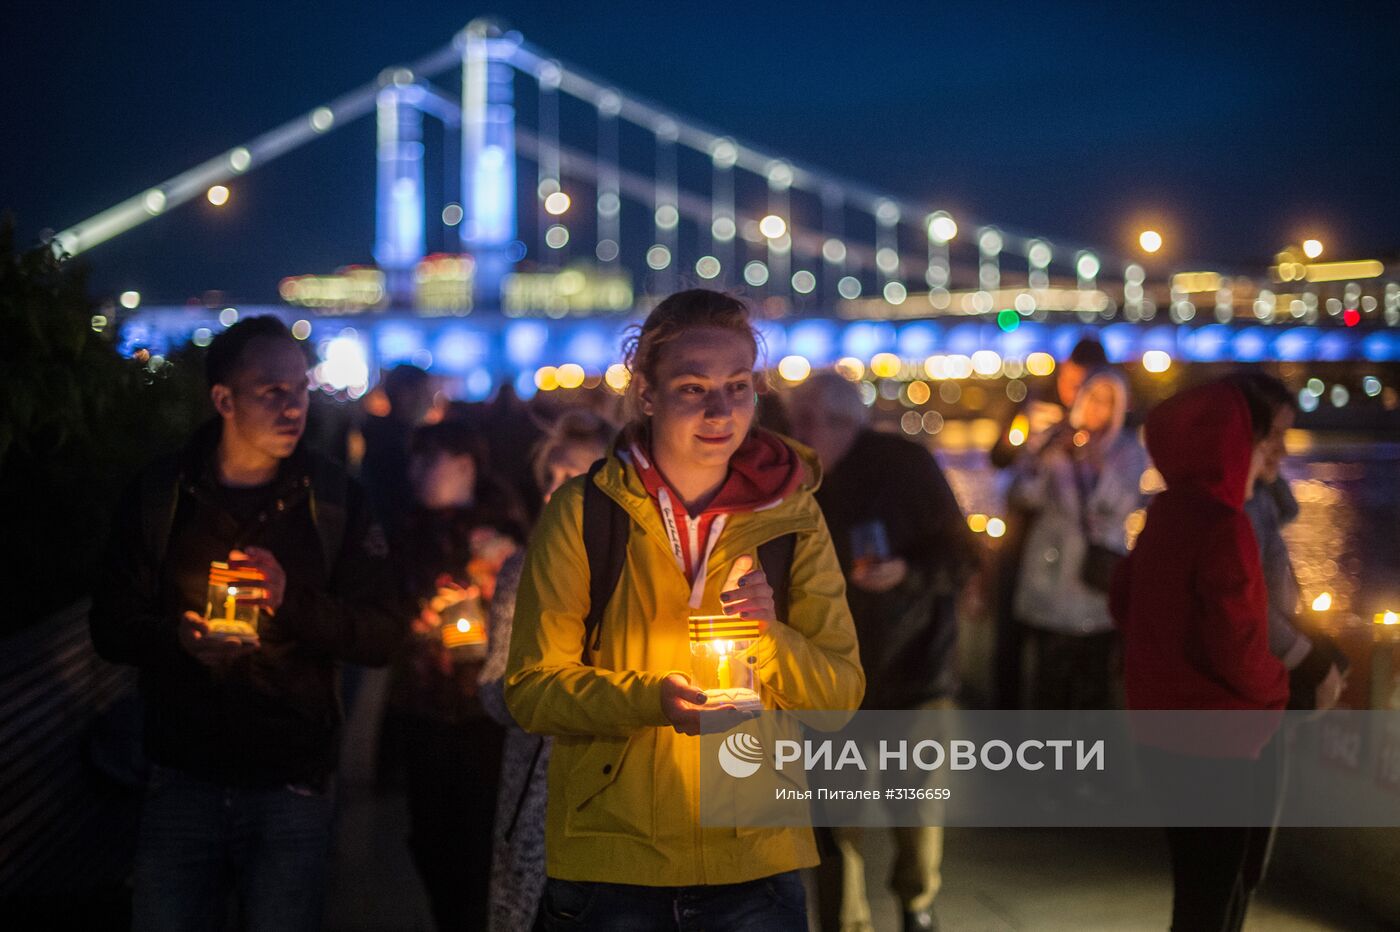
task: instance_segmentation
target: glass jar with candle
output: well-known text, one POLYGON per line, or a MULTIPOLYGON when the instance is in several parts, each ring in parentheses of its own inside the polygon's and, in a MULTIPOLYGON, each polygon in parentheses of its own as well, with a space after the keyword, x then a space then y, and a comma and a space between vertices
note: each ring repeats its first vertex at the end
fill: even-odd
POLYGON ((451 651, 454 658, 464 660, 484 660, 487 652, 488 642, 488 626, 486 609, 481 598, 479 589, 473 586, 464 590, 464 599, 440 609, 441 624, 439 632, 443 645, 451 651))
POLYGON ((205 617, 211 637, 252 639, 257 637, 260 614, 259 606, 243 600, 259 598, 263 595, 266 580, 262 571, 252 568, 231 568, 228 563, 215 561, 210 564, 205 617))
POLYGON ((735 615, 693 615, 688 619, 693 678, 696 684, 706 693, 708 706, 730 705, 741 711, 761 711, 760 683, 750 649, 760 634, 760 622, 735 615))

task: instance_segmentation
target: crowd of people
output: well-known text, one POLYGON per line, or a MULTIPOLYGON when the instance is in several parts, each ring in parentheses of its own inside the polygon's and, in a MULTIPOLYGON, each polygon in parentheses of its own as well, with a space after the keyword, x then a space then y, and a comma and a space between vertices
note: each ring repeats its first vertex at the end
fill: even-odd
MULTIPOLYGON (((661 300, 627 342, 623 410, 571 408, 544 423, 510 393, 488 406, 443 405, 427 372, 403 365, 383 379, 383 413, 366 418, 348 452, 309 450, 307 365, 300 345, 274 317, 244 319, 216 337, 205 359, 214 417, 182 453, 147 468, 123 499, 90 618, 93 643, 106 659, 140 668, 150 773, 139 832, 133 911, 137 930, 219 929, 232 913, 257 930, 318 929, 327 877, 341 713, 369 666, 390 668, 378 757, 381 783, 408 799, 409 848, 439 929, 808 929, 803 871, 817 868, 821 928, 853 932, 874 929, 860 829, 701 827, 698 810, 699 738, 707 714, 740 709, 730 692, 707 690, 691 675, 690 630, 712 618, 753 632, 738 662, 753 668, 765 707, 790 710, 939 709, 959 703, 958 600, 986 561, 936 458, 922 445, 878 427, 852 381, 820 372, 781 397, 764 389, 759 339, 741 299, 697 288, 661 300), (229 637, 206 612, 211 563, 259 582, 240 602, 260 613, 256 631, 229 637)), ((1089 339, 1063 361, 1047 394, 1033 394, 1006 420, 990 457, 1005 486, 1008 532, 988 572, 997 643, 989 706, 1072 710, 1329 708, 1341 693, 1346 662, 1328 641, 1299 630, 1296 586, 1281 529, 1298 511, 1279 470, 1293 399, 1274 379, 1251 373, 1187 390, 1157 407, 1138 431, 1125 378, 1089 339), (1147 508, 1149 462, 1166 485, 1147 508), (1130 516, 1147 507, 1145 523, 1130 550, 1130 516)), ((1175 929, 1238 929, 1264 866, 1268 829, 1171 829, 1175 929)), ((893 889, 908 931, 936 928, 943 832, 931 826, 894 829, 893 889)), ((1242 777, 1266 788, 1277 744, 1269 737, 1237 750, 1242 777)), ((1151 748, 1181 764, 1190 749, 1151 748)))

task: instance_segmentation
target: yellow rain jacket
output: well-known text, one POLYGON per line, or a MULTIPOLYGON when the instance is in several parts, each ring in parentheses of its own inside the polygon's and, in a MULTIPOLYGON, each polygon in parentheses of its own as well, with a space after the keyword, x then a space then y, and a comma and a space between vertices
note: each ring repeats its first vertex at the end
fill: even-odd
MULTIPOLYGON (((547 874, 558 879, 668 886, 739 883, 817 864, 818 857, 811 828, 701 827, 699 816, 700 738, 678 734, 661 713, 660 682, 671 672, 691 672, 688 624, 691 585, 673 558, 658 510, 634 468, 612 454, 593 480, 632 517, 625 569, 601 622, 601 647, 592 665, 584 663, 584 620, 589 598, 589 569, 581 538, 584 475, 565 484, 550 500, 531 539, 519 589, 505 681, 505 699, 514 718, 526 731, 556 736, 548 773, 547 874)), ((731 514, 709 561, 701 611, 719 613, 719 592, 734 561, 767 541, 791 533, 796 535, 789 585, 789 617, 771 625, 754 647, 766 707, 795 710, 856 710, 865 685, 843 577, 814 494, 820 474, 812 452, 787 440, 804 462, 808 478, 775 508, 731 514)))

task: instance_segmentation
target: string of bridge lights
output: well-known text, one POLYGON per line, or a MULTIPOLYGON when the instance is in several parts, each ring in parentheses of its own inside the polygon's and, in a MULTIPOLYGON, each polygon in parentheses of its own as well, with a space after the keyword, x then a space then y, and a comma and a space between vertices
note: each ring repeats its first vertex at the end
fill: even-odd
MULTIPOLYGON (((693 274, 703 281, 738 280, 778 298, 804 297, 821 289, 823 296, 876 304, 875 317, 914 298, 910 285, 921 275, 932 310, 995 317, 1008 330, 1022 317, 1044 319, 1048 311, 1076 311, 1084 322, 1100 319, 1152 320, 1158 310, 1147 291, 1144 265, 953 216, 789 160, 684 118, 550 57, 515 33, 475 33, 493 67, 508 68, 538 84, 537 133, 514 127, 523 155, 529 140, 536 163, 540 256, 552 265, 579 253, 567 218, 584 207, 565 185, 566 172, 594 184, 597 234, 592 255, 607 267, 622 263, 622 197, 649 204, 652 232, 641 253, 662 290, 693 274), (560 97, 563 93, 592 107, 598 117, 594 152, 570 152, 560 142, 560 97), (621 165, 620 127, 625 122, 654 136, 655 169, 645 176, 621 165), (681 189, 678 174, 678 149, 700 153, 710 165, 710 189, 702 195, 681 189), (767 186, 763 214, 740 212, 736 200, 738 172, 756 174, 767 186), (976 290, 953 291, 953 244, 975 253, 976 290), (793 200, 796 191, 820 200, 820 222, 813 227, 798 226, 793 200), (682 270, 681 222, 697 224, 699 258, 682 270), (873 223, 873 235, 847 236, 846 212, 866 213, 873 223), (1003 283, 1010 255, 1025 261, 1025 285, 1003 283), (1105 275, 1122 275, 1121 305, 1098 286, 1105 275), (1073 287, 1052 288, 1051 265, 1072 272, 1073 287)), ((446 119, 461 112, 454 100, 426 79, 463 63, 463 50, 470 52, 474 24, 448 46, 404 67, 386 69, 377 82, 350 92, 52 237, 54 248, 73 256, 202 193, 214 208, 230 203, 229 181, 381 106, 385 100, 446 119)), ((1356 280, 1379 277, 1385 270, 1376 260, 1318 263, 1322 242, 1307 238, 1298 252, 1282 252, 1271 272, 1295 294, 1247 287, 1255 319, 1313 324, 1325 314, 1352 326, 1384 305, 1385 324, 1400 327, 1400 283, 1388 282, 1383 295, 1365 294, 1356 280), (1346 282, 1340 296, 1322 294, 1318 282, 1346 282)), ((1221 324, 1235 319, 1235 290, 1230 279, 1215 273, 1174 274, 1166 311, 1175 324, 1195 319, 1199 303, 1213 300, 1215 317, 1221 324)), ((1162 233, 1144 229, 1137 244, 1149 257, 1164 247, 1162 233)), ((441 216, 450 227, 467 221, 462 204, 448 204, 441 216)))
MULTIPOLYGON (((542 97, 561 91, 594 106, 599 115, 597 219, 599 234, 595 255, 607 265, 620 261, 620 192, 616 182, 618 122, 624 120, 655 134, 657 156, 653 187, 653 237, 644 254, 649 270, 667 275, 660 287, 672 285, 678 273, 678 226, 685 216, 676 171, 676 148, 681 145, 708 157, 712 168, 707 216, 691 216, 708 248, 694 263, 694 275, 709 282, 732 270, 748 285, 778 297, 807 296, 821 287, 850 302, 867 295, 861 274, 874 269, 876 299, 897 307, 912 297, 907 282, 921 270, 900 249, 900 229, 915 226, 927 249, 921 269, 928 303, 937 311, 983 315, 994 312, 1043 319, 1048 310, 1075 310, 1085 323, 1098 319, 1153 320, 1159 310, 1147 290, 1147 270, 1142 262, 1107 257, 1095 249, 1056 247, 1046 237, 1013 235, 994 225, 971 225, 970 235, 947 209, 928 209, 769 153, 614 88, 514 37, 509 39, 502 59, 539 82, 542 97), (768 195, 765 215, 746 219, 735 208, 735 172, 742 168, 766 180, 768 195), (977 289, 956 296, 952 289, 952 244, 960 238, 974 243, 977 259, 977 289), (790 217, 794 189, 816 195, 821 203, 821 231, 798 230, 790 217), (869 214, 876 225, 873 248, 850 241, 844 234, 843 211, 849 208, 869 214), (1002 288, 1003 259, 1008 253, 1026 261, 1026 286, 1002 288), (1070 265, 1075 286, 1068 299, 1051 295, 1051 264, 1070 265), (1098 287, 1100 278, 1109 270, 1122 274, 1122 307, 1098 287), (739 260, 740 242, 759 246, 763 255, 739 260), (819 258, 820 268, 808 268, 804 262, 819 258)), ((1254 317, 1265 322, 1287 315, 1303 323, 1317 323, 1323 310, 1353 326, 1361 313, 1375 310, 1378 301, 1350 282, 1343 297, 1321 302, 1311 283, 1280 308, 1272 290, 1261 288, 1254 300, 1254 317)), ((1200 296, 1213 297, 1214 318, 1222 324, 1235 318, 1231 279, 1208 272, 1216 279, 1212 289, 1190 288, 1173 278, 1166 310, 1172 323, 1188 323, 1196 318, 1200 296)), ((540 191, 555 222, 550 249, 561 250, 569 239, 563 215, 571 201, 559 190, 557 172, 551 189, 540 191)), ((539 140, 541 162, 560 147, 556 124, 542 125, 539 140)), ((1164 247, 1163 234, 1147 228, 1137 236, 1141 253, 1152 257, 1164 247)), ((1386 324, 1400 325, 1400 290, 1392 283, 1385 291, 1386 324)), ((1306 239, 1300 248, 1309 261, 1323 252, 1319 240, 1306 239)))
MULTIPOLYGON (((558 94, 565 93, 592 106, 597 114, 596 259, 609 266, 621 260, 621 193, 617 187, 618 125, 622 120, 654 134, 656 155, 651 208, 653 235, 644 252, 647 268, 672 280, 679 274, 678 229, 684 215, 679 204, 676 147, 686 147, 707 157, 711 167, 708 217, 695 217, 703 252, 693 264, 694 276, 710 282, 729 272, 774 296, 808 295, 824 286, 850 302, 867 294, 860 274, 874 270, 875 295, 892 305, 901 305, 911 296, 907 280, 920 269, 900 251, 900 229, 915 225, 928 250, 921 269, 929 303, 937 310, 947 310, 953 302, 951 246, 963 231, 949 210, 932 210, 792 162, 678 116, 550 57, 518 36, 502 39, 499 57, 536 81, 540 103, 538 196, 545 219, 542 254, 562 254, 571 241, 565 216, 576 202, 563 189, 559 169, 558 94), (767 212, 756 218, 741 218, 735 204, 735 171, 752 171, 767 182, 767 212), (795 229, 790 218, 793 190, 814 194, 821 201, 822 229, 818 235, 795 229), (848 208, 870 214, 875 226, 873 249, 856 247, 845 238, 840 214, 848 208), (761 255, 740 260, 740 241, 759 247, 761 255)), ((994 293, 1000 289, 1003 254, 1021 255, 1028 264, 1030 291, 1048 288, 1051 262, 1070 257, 1078 289, 1094 294, 1105 261, 1091 248, 1056 252, 1047 238, 1018 236, 988 225, 973 227, 980 290, 962 310, 981 314, 992 310, 994 293)), ((1140 263, 1121 263, 1125 284, 1125 317, 1150 320, 1155 310, 1141 288, 1146 276, 1140 263)), ((1015 308, 1028 317, 1037 311, 1034 293, 1018 294, 1015 308)))

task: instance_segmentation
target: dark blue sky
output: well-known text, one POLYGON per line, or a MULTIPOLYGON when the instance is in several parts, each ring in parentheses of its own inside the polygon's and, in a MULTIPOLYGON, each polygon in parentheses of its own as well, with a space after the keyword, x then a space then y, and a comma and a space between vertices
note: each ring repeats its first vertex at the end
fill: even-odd
MULTIPOLYGON (((859 3, 501 2, 490 8, 418 1, 57 4, 10 0, 0 40, 6 91, 0 104, 0 205, 17 213, 23 239, 46 227, 65 227, 441 44, 474 16, 491 11, 561 58, 723 130, 814 165, 1025 232, 1126 250, 1136 217, 1162 217, 1181 262, 1258 265, 1289 240, 1316 233, 1334 257, 1396 252, 1400 241, 1400 4, 1358 3, 859 3)), ((112 291, 134 286, 156 301, 176 302, 209 288, 225 288, 233 300, 271 300, 278 277, 368 260, 373 237, 373 123, 367 118, 239 180, 224 211, 194 201, 89 253, 95 286, 112 291)))

